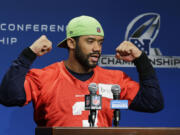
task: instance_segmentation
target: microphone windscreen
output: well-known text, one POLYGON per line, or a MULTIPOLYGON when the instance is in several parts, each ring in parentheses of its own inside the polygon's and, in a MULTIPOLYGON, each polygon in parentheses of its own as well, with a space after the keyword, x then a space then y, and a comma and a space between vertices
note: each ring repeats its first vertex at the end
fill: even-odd
POLYGON ((88 87, 89 90, 91 94, 96 94, 98 88, 96 84, 97 83, 90 83, 88 87))
POLYGON ((114 95, 119 95, 121 91, 121 89, 119 85, 115 84, 116 85, 112 85, 111 90, 111 91, 113 94, 114 95))

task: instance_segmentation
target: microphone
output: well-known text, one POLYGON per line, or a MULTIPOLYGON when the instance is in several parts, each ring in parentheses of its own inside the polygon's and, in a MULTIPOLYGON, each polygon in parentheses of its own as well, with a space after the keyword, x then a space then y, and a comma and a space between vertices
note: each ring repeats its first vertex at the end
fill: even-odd
MULTIPOLYGON (((119 100, 120 98, 120 94, 121 90, 119 85, 114 85, 111 87, 111 91, 113 94, 113 100, 119 100)), ((113 122, 114 126, 118 127, 120 119, 120 111, 121 110, 117 109, 112 108, 114 109, 114 113, 113 122)), ((111 101, 111 109, 112 107, 112 103, 114 103, 114 101, 111 101)))
POLYGON ((111 90, 111 91, 113 94, 113 99, 115 100, 119 100, 120 98, 120 94, 121 90, 120 86, 116 84, 117 85, 112 85, 111 90))
POLYGON ((128 100, 120 100, 120 95, 121 89, 119 85, 114 85, 111 87, 111 91, 113 94, 113 100, 111 100, 111 109, 115 109, 114 110, 113 122, 114 126, 118 127, 120 119, 120 109, 128 109, 128 100))
POLYGON ((90 112, 89 116, 88 121, 90 125, 90 127, 94 127, 96 116, 96 110, 98 110, 102 108, 102 99, 101 95, 97 95, 96 93, 98 88, 96 84, 97 83, 90 83, 88 87, 88 89, 90 93, 90 95, 85 95, 85 110, 90 110, 90 112))

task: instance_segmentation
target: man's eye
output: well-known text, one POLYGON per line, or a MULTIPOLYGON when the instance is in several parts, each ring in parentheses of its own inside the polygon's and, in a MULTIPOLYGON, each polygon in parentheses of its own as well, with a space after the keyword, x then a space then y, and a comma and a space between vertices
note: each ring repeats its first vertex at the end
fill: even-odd
POLYGON ((102 46, 103 42, 98 42, 98 44, 102 46))
POLYGON ((93 40, 87 40, 88 43, 93 43, 93 40))

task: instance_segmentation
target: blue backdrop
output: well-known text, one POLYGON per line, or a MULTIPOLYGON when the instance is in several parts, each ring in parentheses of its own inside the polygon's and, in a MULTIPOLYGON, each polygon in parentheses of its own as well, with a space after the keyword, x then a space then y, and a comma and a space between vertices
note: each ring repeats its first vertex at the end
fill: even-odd
MULTIPOLYGON (((9 0, 3 1, 1 0, 0 9, 0 82, 3 76, 12 62, 24 48, 32 44, 34 40, 44 34, 53 42, 53 50, 48 54, 37 59, 32 67, 41 68, 54 62, 67 58, 67 51, 64 49, 60 49, 56 47, 57 43, 65 38, 65 29, 66 25, 71 18, 81 15, 88 15, 97 18, 101 23, 104 29, 105 35, 105 40, 103 46, 103 54, 114 54, 116 46, 123 41, 125 34, 127 25, 131 22, 133 18, 143 13, 152 12, 160 14, 161 18, 161 25, 159 33, 152 45, 155 48, 159 48, 164 56, 180 56, 179 34, 180 28, 180 0, 151 0, 147 1, 141 0, 106 0, 102 1, 94 0, 53 0, 49 1, 41 0, 33 0, 29 1, 19 0, 9 0)), ((165 101, 165 107, 163 111, 153 114, 136 112, 128 110, 122 111, 121 126, 136 127, 155 127, 180 127, 180 110, 179 106, 180 98, 179 99, 180 91, 179 80, 180 69, 171 67, 167 68, 164 68, 156 68, 157 73, 162 91, 165 101)), ((21 108, 19 107, 10 107, 10 108, 0 105, 0 135, 12 135, 16 134, 21 135, 33 135, 36 125, 33 120, 33 109, 32 104, 30 104, 21 108)), ((124 71, 135 80, 138 80, 136 69, 132 67, 114 67, 111 69, 119 69, 124 71)))

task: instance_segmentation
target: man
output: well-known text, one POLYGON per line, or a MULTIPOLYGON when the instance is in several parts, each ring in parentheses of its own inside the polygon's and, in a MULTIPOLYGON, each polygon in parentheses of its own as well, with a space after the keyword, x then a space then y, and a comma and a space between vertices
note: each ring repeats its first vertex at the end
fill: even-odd
POLYGON ((116 49, 116 58, 128 61, 133 61, 137 68, 139 75, 140 83, 135 82, 122 71, 114 70, 108 70, 97 66, 98 60, 101 54, 102 45, 104 38, 104 32, 99 22, 95 18, 87 16, 81 16, 75 18, 70 21, 67 27, 67 38, 58 44, 58 47, 62 47, 67 48, 69 52, 69 56, 67 60, 55 63, 42 69, 33 69, 29 70, 32 63, 35 60, 36 56, 41 56, 52 50, 52 44, 45 35, 42 36, 29 47, 23 50, 19 57, 13 62, 9 70, 4 77, 0 89, 0 103, 9 106, 22 106, 32 101, 34 106, 34 118, 38 126, 52 126, 75 127, 88 126, 88 119, 89 111, 84 111, 84 95, 89 94, 88 87, 89 83, 93 82, 98 84, 99 92, 102 96, 102 110, 98 111, 95 125, 99 127, 108 127, 112 126, 112 120, 113 112, 110 108, 110 101, 112 98, 111 88, 112 84, 118 84, 121 88, 120 99, 127 99, 129 103, 129 108, 133 110, 147 112, 155 112, 160 111, 163 107, 163 100, 155 72, 146 55, 130 42, 126 41, 122 42, 116 49))

